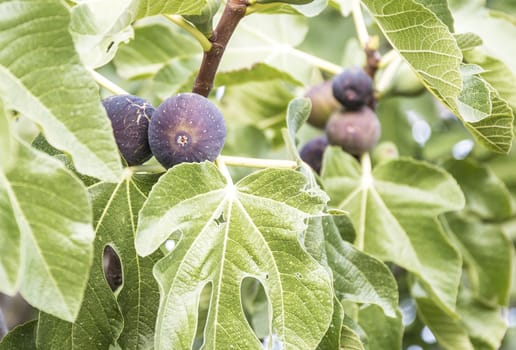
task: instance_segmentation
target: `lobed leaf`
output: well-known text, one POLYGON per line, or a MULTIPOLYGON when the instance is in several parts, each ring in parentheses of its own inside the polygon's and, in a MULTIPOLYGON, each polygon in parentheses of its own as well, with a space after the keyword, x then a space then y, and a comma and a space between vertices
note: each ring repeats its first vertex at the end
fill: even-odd
MULTIPOLYGON (((121 45, 114 62, 118 74, 125 79, 133 79, 153 76, 166 66, 179 59, 191 58, 200 56, 202 51, 189 37, 174 30, 165 25, 156 23, 138 25, 135 30, 135 39, 127 44, 121 45)), ((192 67, 192 73, 197 67, 192 67)))
POLYGON ((257 279, 264 288, 271 306, 271 319, 270 330, 286 347, 294 349, 313 349, 320 342, 330 323, 333 307, 331 281, 326 271, 309 256, 301 245, 299 239, 306 226, 304 220, 322 211, 324 201, 303 189, 307 183, 302 174, 289 170, 264 170, 248 176, 235 185, 229 184, 211 163, 182 164, 172 168, 155 185, 140 213, 136 242, 137 251, 144 256, 155 250, 174 233, 181 236, 175 249, 155 265, 154 273, 160 285, 161 298, 156 330, 155 349, 190 348, 196 332, 198 305, 201 292, 208 284, 212 289, 211 304, 204 333, 206 348, 228 348, 232 346, 248 349, 262 349, 261 345, 246 320, 241 307, 240 288, 243 279, 249 277, 257 279))
POLYGON ((322 177, 324 186, 331 198, 331 203, 341 209, 348 210, 352 221, 357 230, 357 245, 363 244, 364 251, 384 261, 391 261, 407 269, 420 278, 436 299, 450 313, 454 313, 462 262, 460 255, 446 237, 441 227, 437 221, 436 216, 448 211, 460 210, 464 205, 464 197, 459 187, 453 178, 441 169, 426 163, 405 159, 394 160, 382 163, 371 172, 367 167, 360 169, 356 160, 336 147, 331 147, 326 150, 323 162, 322 177))
POLYGON ((11 127, 11 122, 2 100, 0 98, 0 169, 9 170, 14 164, 16 159, 17 151, 18 146, 12 134, 11 127))
POLYGON ((294 79, 308 85, 316 68, 310 58, 305 54, 295 49, 304 39, 308 31, 307 19, 300 16, 292 16, 280 15, 270 16, 257 14, 244 18, 240 23, 238 29, 232 37, 221 63, 220 71, 229 71, 246 68, 258 63, 264 63, 289 74, 294 79))
POLYGON ((66 7, 60 0, 25 0, 21 1, 3 0, 0 4, 0 93, 7 108, 16 110, 29 118, 42 127, 46 137, 53 146, 70 154, 78 171, 108 181, 116 182, 121 173, 121 164, 110 124, 98 97, 98 88, 88 72, 83 68, 75 51, 73 42, 68 30, 70 16, 66 7))
POLYGON ((36 348, 35 340, 35 336, 37 324, 37 320, 32 320, 11 330, 0 342, 0 350, 14 350, 27 349, 27 350, 36 348))
POLYGON ((61 321, 49 315, 41 314, 38 329, 38 346, 47 349, 91 349, 93 342, 98 349, 106 349, 117 344, 124 349, 147 349, 153 346, 154 328, 159 298, 157 285, 152 275, 152 268, 157 259, 153 257, 141 258, 136 255, 134 244, 134 236, 136 228, 137 214, 155 180, 154 176, 146 176, 130 174, 118 184, 100 183, 90 186, 90 194, 92 198, 95 217, 96 233, 94 261, 84 299, 76 321, 72 324, 61 321), (106 280, 104 269, 104 250, 107 244, 112 246, 121 260, 123 286, 114 295, 106 280))
POLYGON ((342 239, 332 216, 328 216, 310 220, 309 229, 304 241, 322 241, 323 259, 319 258, 331 269, 333 275, 334 287, 336 295, 340 300, 363 304, 374 304, 379 306, 388 317, 396 317, 398 298, 397 285, 389 269, 386 265, 369 255, 359 251, 350 244, 342 239), (317 238, 321 233, 324 237, 317 238))
POLYGON ((499 94, 481 77, 470 72, 461 71, 463 55, 456 38, 452 34, 449 10, 443 2, 431 0, 413 0, 393 1, 363 0, 364 4, 368 7, 387 39, 412 67, 432 93, 440 99, 464 124, 481 144, 495 152, 506 153, 510 150, 512 141, 513 114, 510 108, 505 108, 499 94))
POLYGON ((0 175, 0 203, 2 219, 0 223, 0 289, 5 293, 12 294, 18 291, 33 306, 67 321, 73 321, 76 317, 82 302, 91 263, 94 234, 92 226, 91 207, 86 191, 82 183, 66 169, 62 163, 38 151, 32 149, 24 143, 19 143, 17 165, 0 175))
POLYGON ((402 349, 403 326, 401 316, 399 312, 396 318, 392 318, 385 316, 377 306, 372 305, 360 310, 358 316, 359 325, 360 325, 368 336, 367 349, 372 350, 398 349, 402 349))

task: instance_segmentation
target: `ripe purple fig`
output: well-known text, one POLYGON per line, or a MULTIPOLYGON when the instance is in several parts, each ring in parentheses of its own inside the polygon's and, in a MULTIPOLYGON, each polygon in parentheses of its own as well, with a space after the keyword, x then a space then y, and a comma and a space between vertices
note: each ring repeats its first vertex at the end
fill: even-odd
POLYGON ((370 151, 378 141, 381 133, 381 125, 375 113, 369 107, 365 106, 356 111, 344 111, 338 112, 332 115, 329 120, 326 127, 326 133, 329 144, 341 146, 343 150, 353 155, 358 156, 365 152, 370 151))
POLYGON ((300 150, 300 155, 301 159, 309 165, 319 174, 321 170, 322 164, 323 155, 325 150, 328 145, 328 141, 326 135, 322 135, 308 141, 300 150))
POLYGON ((356 110, 365 105, 369 104, 373 97, 373 80, 361 67, 352 67, 345 70, 341 73, 333 78, 332 89, 334 97, 348 110, 356 110))
POLYGON ((156 158, 166 169, 183 162, 192 162, 213 161, 220 154, 225 142, 226 132, 226 127, 224 119, 218 108, 209 99, 194 93, 182 93, 165 100, 155 111, 149 127, 149 142, 152 152, 156 158))
POLYGON ((150 159, 152 155, 148 141, 148 132, 149 122, 154 111, 154 109, 148 101, 133 95, 120 95, 108 97, 102 101, 112 125, 116 142, 121 154, 129 166, 139 165, 150 159))

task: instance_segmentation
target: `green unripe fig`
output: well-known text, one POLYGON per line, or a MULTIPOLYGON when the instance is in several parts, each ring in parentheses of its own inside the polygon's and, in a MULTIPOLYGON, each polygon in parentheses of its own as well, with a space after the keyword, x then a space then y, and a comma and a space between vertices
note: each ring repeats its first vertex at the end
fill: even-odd
POLYGON ((116 142, 121 154, 129 166, 139 165, 151 158, 152 154, 148 142, 148 132, 149 122, 154 111, 154 109, 149 102, 139 97, 131 95, 119 95, 106 98, 102 102, 109 118, 110 118, 116 142))
POLYGON ((208 38, 212 37, 213 29, 213 18, 217 12, 220 6, 221 0, 207 0, 206 4, 201 11, 201 14, 197 15, 185 15, 184 18, 193 24, 200 31, 208 38))
POLYGON ((165 168, 169 168, 177 164, 185 162, 193 162, 214 161, 221 152, 225 142, 226 132, 226 127, 224 119, 218 108, 209 100, 205 97, 194 93, 182 93, 165 100, 154 112, 149 128, 149 144, 154 156, 165 168))
POLYGON ((372 158, 375 163, 380 163, 391 160, 399 158, 399 152, 397 146, 392 142, 388 141, 384 141, 377 145, 374 150, 372 154, 372 158))
POLYGON ((332 91, 335 98, 348 110, 356 110, 365 105, 369 104, 373 97, 373 79, 360 67, 352 67, 346 69, 341 73, 335 76, 332 81, 332 91))
POLYGON ((311 125, 320 129, 324 129, 327 122, 331 114, 340 109, 340 104, 334 97, 332 91, 332 81, 328 80, 319 84, 314 85, 306 92, 305 96, 311 100, 312 107, 307 122, 311 125))
POLYGON ((379 139, 381 131, 381 125, 375 113, 369 107, 365 106, 355 111, 340 111, 333 114, 330 118, 326 126, 326 133, 329 144, 341 146, 343 150, 353 155, 358 156, 371 150, 375 146, 379 139))

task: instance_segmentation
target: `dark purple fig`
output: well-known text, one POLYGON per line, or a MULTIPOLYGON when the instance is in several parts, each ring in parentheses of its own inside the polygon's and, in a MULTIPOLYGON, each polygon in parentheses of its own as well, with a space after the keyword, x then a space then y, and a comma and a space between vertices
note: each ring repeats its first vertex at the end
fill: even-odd
POLYGON ((345 70, 341 73, 333 78, 332 85, 333 96, 348 110, 355 110, 370 103, 373 97, 373 80, 361 67, 352 67, 345 70))
POLYGON ((154 109, 148 101, 133 95, 120 95, 109 97, 103 100, 103 104, 110 119, 114 133, 115 139, 121 154, 129 166, 139 165, 150 159, 152 155, 148 141, 148 132, 149 122, 154 111, 154 109))
POLYGON ((194 93, 183 93, 167 99, 155 110, 149 129, 149 142, 152 152, 156 158, 166 169, 183 162, 191 162, 214 161, 220 153, 224 145, 226 134, 226 127, 224 119, 218 108, 209 99, 194 93))
POLYGON ((313 86, 307 91, 305 96, 311 100, 312 106, 310 114, 307 121, 312 126, 322 129, 324 129, 327 122, 331 114, 338 110, 341 107, 339 103, 334 97, 332 91, 332 81, 329 80, 313 86))
POLYGON ((323 155, 325 150, 328 145, 328 141, 326 135, 324 135, 314 138, 309 141, 302 147, 300 151, 300 155, 301 159, 309 165, 319 174, 321 170, 322 164, 323 155))
POLYGON ((105 247, 103 257, 103 263, 104 273, 107 281, 112 291, 114 291, 123 284, 123 280, 121 262, 119 256, 112 247, 108 245, 105 247))
POLYGON ((381 125, 375 113, 369 107, 365 106, 356 111, 344 111, 338 112, 332 115, 329 120, 326 127, 326 133, 329 144, 341 146, 345 152, 358 156, 372 149, 378 141, 381 133, 381 125))

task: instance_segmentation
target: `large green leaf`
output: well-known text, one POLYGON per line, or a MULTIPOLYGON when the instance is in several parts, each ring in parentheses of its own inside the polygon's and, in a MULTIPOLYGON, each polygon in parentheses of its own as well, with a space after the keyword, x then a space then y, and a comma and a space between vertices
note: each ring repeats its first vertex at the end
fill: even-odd
POLYGON ((452 318, 444 312, 429 299, 421 296, 415 299, 419 315, 435 336, 439 344, 443 349, 448 350, 464 349, 465 350, 495 350, 500 349, 501 342, 507 329, 507 324, 502 317, 502 311, 498 308, 491 308, 481 304, 463 295, 458 302, 458 311, 460 318, 456 319, 452 318))
POLYGON ((417 275, 436 298, 449 312, 453 313, 462 264, 461 257, 445 236, 435 217, 447 211, 460 210, 464 205, 464 197, 459 187, 453 178, 443 170, 427 163, 404 159, 383 162, 371 171, 368 157, 364 158, 362 170, 354 158, 336 147, 331 147, 326 150, 323 162, 322 176, 324 186, 331 198, 331 203, 350 212, 350 216, 357 231, 356 245, 376 257, 386 261, 392 261, 417 275))
POLYGON ((464 257, 464 261, 469 272, 471 288, 476 291, 476 296, 485 303, 492 306, 501 305, 506 305, 508 302, 511 283, 511 271, 513 250, 511 246, 511 242, 504 234, 498 226, 494 225, 484 224, 480 220, 468 217, 462 217, 455 215, 447 215, 446 221, 451 232, 456 237, 458 245, 464 257))
POLYGON ((506 153, 510 150, 512 142, 513 113, 495 89, 491 86, 476 72, 465 70, 462 64, 463 56, 456 39, 451 32, 447 25, 442 22, 443 16, 443 2, 428 0, 406 0, 386 2, 379 0, 363 0, 364 4, 368 7, 387 39, 392 45, 406 60, 422 79, 424 83, 449 109, 453 111, 476 138, 480 142, 492 151, 506 153))
MULTIPOLYGON (((457 0, 450 1, 455 21, 456 28, 458 32, 471 32, 476 34, 483 39, 483 44, 489 54, 494 54, 496 58, 504 62, 512 71, 516 71, 516 63, 514 60, 516 53, 516 47, 507 43, 511 43, 516 35, 516 27, 510 19, 510 12, 506 12, 507 16, 498 16, 499 12, 493 11, 485 7, 487 1, 457 0)), ((513 3, 510 1, 503 1, 507 4, 513 3)))
POLYGON ((33 320, 22 325, 18 326, 10 331, 0 342, 0 350, 31 350, 36 349, 35 338, 36 329, 37 325, 37 321, 33 320))
POLYGON ((14 109, 26 116, 42 127, 46 137, 53 146, 70 154, 78 171, 108 181, 117 181, 121 173, 121 164, 109 121, 100 102, 97 86, 89 74, 80 63, 71 37, 68 31, 70 16, 67 9, 60 0, 26 0, 22 1, 4 0, 0 2, 0 93, 7 108, 14 109))
MULTIPOLYGON (((335 292, 341 300, 367 304, 375 304, 381 307, 386 315, 390 317, 396 317, 398 298, 397 285, 388 267, 376 259, 356 249, 349 243, 343 240, 333 218, 327 216, 311 219, 305 239, 305 244, 316 241, 320 241, 322 246, 320 250, 324 253, 318 259, 325 263, 332 270, 335 292)), ((352 226, 348 220, 348 227, 352 226)), ((315 249, 310 249, 311 254, 315 249)))
POLYGON ((470 281, 470 287, 474 292, 476 297, 483 302, 494 307, 498 305, 504 306, 508 302, 510 286, 513 249, 509 240, 504 234, 499 226, 491 221, 505 219, 511 216, 512 212, 511 196, 503 182, 499 179, 487 168, 469 160, 458 161, 454 160, 445 163, 445 167, 458 181, 466 197, 466 206, 464 211, 458 215, 453 213, 446 215, 445 225, 462 253, 470 281))
POLYGON ((436 14, 439 19, 447 26, 450 32, 454 32, 454 22, 453 17, 450 10, 448 6, 448 0, 414 0, 423 5, 436 14))
POLYGON ((176 248, 156 265, 154 273, 160 285, 161 299, 156 332, 155 349, 189 349, 196 333, 198 305, 201 292, 208 283, 212 286, 211 305, 205 330, 205 347, 209 349, 238 347, 248 349, 261 349, 262 346, 247 323, 240 304, 240 285, 245 277, 254 277, 263 285, 271 306, 271 332, 292 349, 313 349, 318 345, 330 324, 333 308, 333 296, 330 276, 301 246, 299 239, 306 227, 304 221, 313 215, 321 213, 325 202, 305 189, 306 181, 303 175, 295 171, 269 169, 252 174, 234 185, 228 183, 211 163, 183 164, 170 169, 154 187, 140 213, 136 242, 137 251, 142 255, 147 255, 158 248, 173 232, 181 236, 176 248))
POLYGON ((483 72, 479 75, 488 82, 497 90, 501 98, 507 101, 513 110, 516 110, 516 86, 514 83, 516 80, 516 75, 504 62, 492 56, 485 54, 479 50, 469 52, 465 53, 465 57, 469 63, 475 64, 483 68, 483 72))
MULTIPOLYGON (((126 42, 135 36, 132 25, 136 20, 144 17, 157 15, 162 13, 171 14, 195 15, 201 12, 202 7, 206 4, 206 0, 160 0, 156 1, 142 0, 115 0, 111 1, 95 0, 81 2, 72 8, 72 19, 70 30, 73 36, 79 53, 84 64, 94 68, 99 67, 109 62, 117 52, 118 45, 122 42, 126 42)), ((166 43, 167 39, 152 41, 157 45, 166 43)), ((153 52, 151 44, 141 52, 153 52)), ((135 39, 138 40, 138 34, 135 39)))
POLYGON ((164 13, 169 14, 195 15, 200 14, 203 8, 206 4, 207 0, 132 0, 138 2, 138 11, 137 18, 141 18, 164 13))
POLYGON ((244 18, 240 23, 238 29, 234 34, 224 55, 221 65, 221 71, 230 71, 249 67, 257 63, 265 63, 289 74, 298 81, 308 85, 314 73, 317 69, 311 56, 310 56, 294 48, 303 41, 308 30, 306 19, 300 16, 290 16, 278 15, 274 16, 262 15, 255 15, 244 18))
POLYGON ((121 0, 103 1, 105 0, 89 0, 91 1, 82 2, 73 7, 71 14, 70 32, 74 39, 77 51, 80 56, 83 63, 88 66, 94 68, 102 66, 110 61, 116 53, 119 43, 127 41, 134 36, 134 31, 131 23, 136 13, 137 2, 133 1, 121 0))
POLYGON ((192 42, 191 38, 163 24, 157 23, 144 24, 135 28, 135 39, 128 43, 121 46, 117 55, 114 61, 118 74, 125 79, 130 79, 153 76, 161 69, 174 60, 187 58, 200 57, 202 52, 201 48, 192 42))
POLYGON ((9 120, 8 113, 6 110, 2 100, 0 98, 0 169, 9 170, 14 163, 16 158, 17 150, 17 144, 12 134, 11 127, 11 121, 9 120))
POLYGON ((134 247, 134 239, 136 228, 137 214, 157 177, 129 174, 126 178, 118 184, 99 183, 90 187, 90 194, 93 200, 96 226, 95 257, 83 303, 76 321, 72 324, 63 322, 47 315, 40 315, 38 330, 38 346, 51 349, 90 349, 94 340, 97 349, 107 349, 111 345, 119 344, 123 349, 148 349, 152 347, 154 336, 154 327, 159 301, 158 287, 152 275, 152 270, 156 257, 139 258, 134 247), (115 297, 106 281, 103 265, 103 255, 106 245, 110 245, 117 253, 122 263, 123 285, 115 297))
POLYGON ((481 165, 470 160, 464 160, 460 161, 454 160, 448 161, 443 165, 447 171, 456 178, 466 198, 466 209, 469 213, 486 220, 501 220, 506 219, 512 215, 512 206, 510 193, 503 182, 488 168, 481 165))
POLYGON ((2 292, 11 294, 19 290, 25 299, 34 306, 65 320, 73 321, 76 317, 82 302, 92 258, 92 244, 94 237, 92 222, 91 206, 84 185, 60 162, 20 142, 17 165, 4 173, 0 172, 0 203, 2 220, 0 220, 0 288, 2 292))
POLYGON ((403 327, 401 315, 398 311, 397 318, 392 318, 385 316, 380 308, 374 305, 372 305, 360 310, 358 320, 360 325, 368 336, 368 343, 366 349, 371 350, 402 349, 402 345, 403 327))
POLYGON ((413 0, 404 0, 387 2, 380 0, 361 0, 369 9, 389 41, 393 45, 424 80, 428 87, 449 104, 453 106, 462 89, 462 80, 460 72, 460 66, 462 59, 462 54, 447 26, 437 18, 436 14, 421 4, 413 0))
POLYGON ((474 350, 467 333, 463 328, 458 320, 451 317, 440 309, 431 299, 425 298, 415 298, 419 315, 425 324, 430 328, 437 339, 440 346, 446 349, 453 350, 457 349, 468 350, 474 350))

